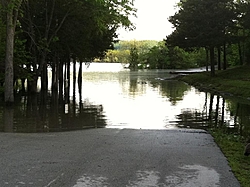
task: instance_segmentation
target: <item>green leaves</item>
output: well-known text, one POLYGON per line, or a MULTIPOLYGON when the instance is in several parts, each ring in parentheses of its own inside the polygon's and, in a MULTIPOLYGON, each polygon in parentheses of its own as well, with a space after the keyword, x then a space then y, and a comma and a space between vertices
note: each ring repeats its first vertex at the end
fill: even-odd
POLYGON ((234 11, 234 4, 232 0, 211 0, 207 1, 203 0, 189 0, 185 1, 182 1, 180 5, 180 10, 175 15, 170 17, 169 20, 174 26, 176 29, 172 35, 168 36, 168 43, 171 44, 178 45, 182 47, 202 47, 222 45, 226 39, 226 34, 229 29, 233 27, 233 20, 235 20, 237 16, 234 11))
POLYGON ((103 52, 112 47, 112 43, 116 37, 116 31, 120 26, 132 29, 133 26, 129 19, 129 16, 135 13, 133 6, 132 0, 72 0, 58 0, 44 1, 30 0, 25 4, 24 17, 22 20, 22 25, 25 29, 25 33, 28 33, 26 37, 30 38, 30 42, 36 46, 38 51, 43 50, 50 51, 57 50, 65 51, 62 53, 74 54, 80 58, 91 58, 99 56, 102 56, 103 52))

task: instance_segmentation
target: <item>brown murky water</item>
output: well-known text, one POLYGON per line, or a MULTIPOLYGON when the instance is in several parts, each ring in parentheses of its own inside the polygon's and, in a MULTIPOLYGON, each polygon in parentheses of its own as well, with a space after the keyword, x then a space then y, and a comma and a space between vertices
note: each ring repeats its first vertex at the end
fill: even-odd
POLYGON ((123 68, 122 64, 103 64, 92 63, 89 67, 85 67, 83 71, 83 78, 82 89, 79 91, 77 83, 75 89, 71 88, 70 91, 69 103, 64 100, 60 100, 58 95, 48 93, 46 103, 42 103, 40 94, 29 96, 19 94, 16 98, 17 101, 13 109, 0 108, 1 123, 0 124, 0 130, 4 132, 48 132, 77 130, 89 128, 121 128, 144 129, 188 128, 200 128, 205 129, 212 126, 220 127, 230 131, 244 135, 250 134, 250 106, 247 101, 240 101, 234 98, 226 98, 208 93, 201 92, 185 83, 172 80, 163 80, 170 77, 169 70, 144 70, 132 71, 123 68), (14 123, 10 123, 11 119, 14 123))

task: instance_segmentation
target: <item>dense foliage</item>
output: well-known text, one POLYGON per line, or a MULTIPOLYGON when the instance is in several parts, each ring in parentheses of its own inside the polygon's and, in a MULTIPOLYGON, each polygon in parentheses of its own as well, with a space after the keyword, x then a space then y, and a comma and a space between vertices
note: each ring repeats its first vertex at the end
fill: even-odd
MULTIPOLYGON (((0 77, 1 85, 5 84, 5 89, 11 89, 4 94, 7 96, 12 95, 13 86, 13 82, 9 82, 9 78, 14 81, 21 79, 23 84, 27 79, 29 91, 36 92, 38 78, 41 77, 42 81, 41 85, 43 90, 47 91, 48 85, 48 80, 47 67, 51 67, 53 72, 53 88, 57 90, 58 85, 62 89, 63 80, 69 80, 69 66, 66 66, 65 75, 63 75, 63 66, 69 64, 72 59, 82 62, 90 61, 95 58, 103 56, 108 49, 112 49, 117 36, 116 32, 118 28, 123 27, 130 29, 135 28, 129 19, 129 15, 135 15, 136 11, 133 6, 133 0, 125 0, 121 1, 113 0, 27 0, 29 1, 15 0, 11 1, 7 0, 2 0, 0 5, 0 61, 5 70, 0 68, 0 77), (3 78, 5 73, 5 81, 3 78)), ((13 102, 13 97, 5 99, 8 102, 13 102)))
MULTIPOLYGON (((27 80, 29 91, 36 92, 38 79, 40 76, 42 81, 41 88, 46 91, 48 87, 48 80, 47 67, 51 67, 53 74, 52 89, 61 91, 64 83, 70 79, 69 66, 71 62, 81 61, 78 73, 80 82, 82 62, 92 61, 117 62, 129 64, 131 69, 143 68, 160 69, 165 68, 172 69, 189 68, 211 65, 211 75, 215 76, 215 65, 220 69, 225 69, 229 66, 242 65, 249 62, 250 38, 250 0, 228 0, 184 0, 177 3, 178 11, 168 19, 173 25, 175 29, 164 41, 121 41, 117 43, 117 36, 116 32, 119 27, 135 28, 129 19, 129 15, 135 15, 136 11, 133 7, 133 0, 118 1, 114 0, 43 0, 31 0, 27 1, 19 0, 2 0, 0 8, 0 61, 1 65, 0 72, 0 82, 1 90, 5 84, 6 95, 11 96, 14 83, 9 80, 21 80, 23 86, 27 80)), ((11 97, 6 99, 11 101, 11 97)))
POLYGON ((185 0, 178 3, 179 9, 175 14, 168 19, 173 25, 175 29, 173 33, 167 37, 166 41, 168 45, 181 47, 185 49, 196 48, 205 48, 210 51, 209 59, 210 57, 211 73, 212 77, 215 73, 215 65, 218 65, 218 69, 225 69, 230 65, 248 63, 248 57, 247 52, 249 49, 249 18, 250 0, 243 1, 225 0, 211 0, 207 1, 203 0, 185 0), (223 51, 223 64, 221 61, 222 53, 223 51), (215 49, 217 49, 217 53, 215 53, 215 49))
POLYGON ((211 65, 211 75, 214 76, 215 72, 215 67, 217 66, 219 70, 226 69, 230 66, 241 65, 248 63, 250 57, 248 52, 250 49, 250 26, 250 1, 248 0, 243 1, 225 0, 184 0, 186 1, 181 1, 177 4, 178 10, 174 15, 169 17, 169 20, 173 25, 175 29, 172 34, 168 35, 164 42, 154 43, 154 46, 147 45, 153 41, 121 41, 119 45, 121 46, 125 46, 130 43, 130 47, 125 48, 123 47, 119 47, 114 50, 110 50, 107 54, 104 60, 109 62, 136 63, 142 68, 165 68, 172 69, 198 67, 211 65), (135 61, 131 62, 131 55, 135 57, 135 52, 139 58, 135 61), (148 50, 141 50, 146 48, 148 50))
POLYGON ((114 45, 116 47, 108 51, 104 57, 100 59, 96 59, 96 61, 107 62, 117 62, 126 64, 130 64, 130 68, 139 68, 162 69, 178 69, 198 67, 205 66, 206 64, 206 51, 204 48, 198 49, 194 49, 191 51, 186 51, 178 46, 174 47, 168 47, 164 41, 158 42, 160 41, 155 41, 149 40, 139 41, 133 40, 131 41, 120 41, 114 45))

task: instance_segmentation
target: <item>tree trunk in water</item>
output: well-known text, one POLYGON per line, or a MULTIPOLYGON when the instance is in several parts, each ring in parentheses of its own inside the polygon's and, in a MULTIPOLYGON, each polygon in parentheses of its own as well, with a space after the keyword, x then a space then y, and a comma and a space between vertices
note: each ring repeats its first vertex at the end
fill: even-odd
POLYGON ((68 59, 65 65, 64 78, 64 85, 65 99, 65 103, 69 103, 69 92, 70 88, 69 90, 70 86, 70 59, 68 59))
POLYGON ((14 77, 13 59, 14 53, 14 40, 15 30, 18 14, 19 9, 22 3, 22 0, 18 0, 20 1, 2 1, 1 3, 7 11, 6 14, 6 37, 5 66, 5 88, 4 93, 5 97, 4 99, 6 104, 13 104, 14 102, 14 87, 13 89, 14 77))
POLYGON ((61 61, 59 61, 59 70, 58 74, 59 78, 59 100, 62 105, 63 101, 63 62, 61 61))
MULTIPOLYGON (((43 59, 42 65, 43 67, 42 66, 41 81, 41 88, 42 92, 47 92, 48 90, 48 77, 47 62, 44 60, 46 59, 43 59)), ((42 58, 46 58, 44 57, 42 58)))
POLYGON ((76 60, 77 59, 73 58, 73 95, 74 97, 72 98, 75 98, 76 90, 76 60))
POLYGON ((54 59, 52 65, 51 64, 52 72, 52 82, 51 83, 52 93, 56 91, 56 84, 55 86, 56 80, 56 72, 57 70, 56 69, 55 58, 52 59, 54 59))
POLYGON ((26 92, 25 87, 25 80, 27 79, 23 78, 21 80, 21 85, 22 89, 21 87, 22 91, 22 92, 26 92))
POLYGON ((80 113, 81 113, 83 109, 82 96, 82 63, 83 63, 80 59, 79 65, 78 80, 78 84, 79 98, 79 103, 80 113))
POLYGON ((67 78, 66 73, 67 75, 67 64, 66 66, 67 62, 65 61, 64 69, 64 73, 63 77, 65 78, 63 78, 64 84, 64 98, 65 103, 67 103, 65 100, 66 100, 67 90, 68 85, 67 78))
POLYGON ((42 66, 41 79, 41 102, 40 100, 41 104, 42 104, 46 105, 47 99, 48 83, 48 77, 47 62, 46 63, 45 58, 43 62, 42 63, 43 68, 42 66))
POLYGON ((59 74, 58 67, 59 69, 58 65, 59 66, 58 58, 59 57, 55 56, 53 61, 55 62, 52 64, 52 86, 51 84, 52 88, 53 93, 54 92, 58 92, 58 80, 59 74))
POLYGON ((214 46, 210 46, 210 60, 211 72, 211 76, 214 77, 215 75, 215 59, 214 46))
POLYGON ((5 106, 4 109, 4 132, 13 132, 14 128, 13 129, 14 119, 14 110, 13 106, 5 106))
POLYGON ((34 76, 29 80, 30 79, 27 80, 28 84, 28 92, 33 93, 31 94, 37 93, 37 85, 38 77, 36 75, 32 75, 34 76))
POLYGON ((223 70, 226 70, 227 68, 227 61, 226 54, 227 56, 226 47, 226 43, 224 43, 223 48, 223 70))
POLYGON ((79 67, 78 78, 78 83, 79 93, 81 91, 82 87, 82 63, 84 62, 80 61, 79 63, 79 67))
MULTIPOLYGON (((243 66, 246 62, 246 42, 244 39, 242 46, 242 58, 243 66)), ((245 29, 243 27, 243 37, 246 37, 245 29)))
POLYGON ((15 29, 13 25, 12 14, 12 13, 10 10, 7 14, 6 31, 7 31, 6 42, 6 48, 5 67, 5 89, 4 87, 5 95, 5 102, 8 103, 13 103, 14 101, 14 94, 13 85, 14 77, 13 62, 14 44, 14 35, 15 29))
POLYGON ((221 70, 221 46, 220 46, 216 49, 218 49, 218 70, 221 70))
POLYGON ((208 71, 209 61, 209 51, 206 47, 206 71, 208 71))
POLYGON ((240 65, 243 65, 243 61, 242 50, 241 43, 239 40, 238 45, 238 50, 240 62, 239 61, 240 65))

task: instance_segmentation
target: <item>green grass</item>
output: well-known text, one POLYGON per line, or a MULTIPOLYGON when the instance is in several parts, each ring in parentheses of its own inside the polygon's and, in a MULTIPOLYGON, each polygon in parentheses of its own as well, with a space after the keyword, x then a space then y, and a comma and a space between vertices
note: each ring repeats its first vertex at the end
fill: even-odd
MULTIPOLYGON (((210 76, 210 72, 206 72, 194 74, 182 77, 181 76, 181 80, 186 82, 190 84, 203 91, 207 91, 226 95, 230 95, 236 97, 246 99, 250 99, 250 66, 241 66, 222 71, 216 71, 216 75, 213 77, 210 76)), ((246 144, 246 140, 238 135, 230 134, 227 133, 221 129, 210 129, 210 132, 219 147, 228 160, 230 166, 237 179, 238 179, 242 187, 250 187, 250 157, 243 156, 244 149, 246 144)), ((246 102, 246 100, 243 101, 246 102)))
POLYGON ((249 187, 250 185, 250 176, 249 178, 250 170, 250 157, 247 157, 243 155, 245 146, 245 142, 243 138, 230 134, 225 134, 222 130, 216 129, 217 130, 212 129, 214 130, 210 130, 211 135, 213 136, 215 141, 220 148, 224 155, 225 155, 234 174, 240 183, 242 187, 249 187))
POLYGON ((241 67, 237 67, 229 69, 225 71, 216 71, 216 75, 213 77, 210 76, 210 72, 199 73, 186 76, 185 76, 180 79, 195 86, 201 89, 209 91, 213 91, 218 92, 224 94, 232 94, 235 96, 246 98, 250 98, 250 66, 239 66, 241 67))

